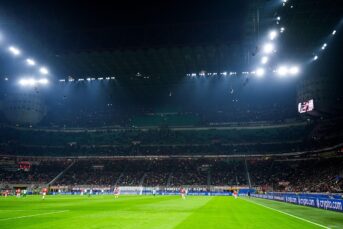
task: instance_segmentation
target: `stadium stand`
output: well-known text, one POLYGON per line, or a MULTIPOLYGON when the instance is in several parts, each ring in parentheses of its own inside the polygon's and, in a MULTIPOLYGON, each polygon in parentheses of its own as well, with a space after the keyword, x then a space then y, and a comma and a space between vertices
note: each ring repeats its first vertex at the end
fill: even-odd
POLYGON ((249 124, 246 126, 239 125, 208 127, 152 128, 154 129, 138 128, 76 129, 46 129, 2 127, 1 136, 1 143, 2 154, 29 155, 27 156, 42 155, 70 156, 81 155, 162 155, 203 154, 223 154, 260 153, 265 154, 270 153, 295 152, 301 150, 308 149, 311 142, 307 138, 314 126, 301 121, 281 124, 265 124, 256 123, 255 125, 249 124))
MULTIPOLYGON (((198 159, 186 158, 174 159, 170 158, 160 159, 155 158, 139 159, 96 159, 92 158, 86 159, 45 159, 41 161, 35 157, 27 161, 34 160, 30 169, 25 171, 18 168, 18 161, 16 170, 10 170, 1 166, 1 183, 24 184, 39 184, 48 183, 56 176, 66 169, 75 160, 75 164, 53 183, 62 187, 66 185, 73 186, 83 185, 100 186, 154 186, 169 187, 192 186, 204 187, 215 186, 249 186, 249 178, 253 187, 261 187, 265 191, 312 192, 343 192, 343 161, 342 157, 326 158, 278 159, 266 159, 258 156, 257 158, 247 160, 247 167, 245 167, 245 160, 241 158, 235 159, 198 159)), ((3 159, 1 165, 5 164, 3 159)))

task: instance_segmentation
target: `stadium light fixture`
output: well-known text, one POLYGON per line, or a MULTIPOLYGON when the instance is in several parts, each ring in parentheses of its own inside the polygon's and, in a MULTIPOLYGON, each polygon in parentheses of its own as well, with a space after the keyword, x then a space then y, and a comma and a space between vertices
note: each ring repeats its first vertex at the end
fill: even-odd
POLYGON ((321 48, 323 51, 327 46, 327 44, 325 42, 321 48))
POLYGON ((270 40, 274 40, 277 36, 278 35, 277 31, 274 30, 270 32, 269 35, 270 40))
POLYGON ((293 76, 298 74, 299 72, 300 71, 298 66, 292 66, 289 70, 290 75, 294 75, 293 76))
POLYGON ((318 59, 318 55, 315 55, 313 58, 314 62, 315 61, 318 59))
POLYGON ((269 60, 270 59, 266 56, 263 56, 261 60, 262 65, 263 64, 266 64, 269 60))
POLYGON ((43 78, 37 81, 39 82, 37 83, 45 85, 49 83, 49 80, 45 78, 43 78))
POLYGON ((277 74, 280 76, 286 76, 288 72, 288 68, 285 66, 280 66, 277 70, 277 74))
POLYGON ((281 17, 279 16, 275 19, 278 21, 282 20, 281 19, 281 17))
POLYGON ((332 35, 335 35, 336 34, 336 30, 333 30, 332 35))
POLYGON ((40 73, 41 73, 45 75, 49 73, 48 69, 46 67, 42 67, 39 69, 40 73))
POLYGON ((20 55, 20 53, 21 53, 19 49, 13 46, 11 46, 8 48, 11 53, 16 56, 20 55))
POLYGON ((273 52, 274 50, 274 45, 272 43, 268 43, 264 45, 263 48, 263 52, 268 54, 273 52))
POLYGON ((280 33, 283 33, 285 30, 285 28, 283 27, 280 28, 280 33))
POLYGON ((29 66, 34 66, 36 64, 34 60, 30 58, 28 58, 27 57, 26 62, 29 66))
MULTIPOLYGON (((18 81, 19 85, 24 86, 34 86, 38 84, 45 85, 47 85, 49 82, 49 80, 45 78, 44 78, 37 80, 33 78, 23 78, 18 81)), ((61 79, 60 81, 62 81, 61 79)))
POLYGON ((36 84, 36 80, 32 78, 24 78, 19 80, 19 84, 22 86, 34 86, 36 84))
POLYGON ((264 76, 265 72, 266 71, 262 68, 258 68, 257 70, 256 68, 255 74, 256 72, 256 76, 260 77, 264 76))

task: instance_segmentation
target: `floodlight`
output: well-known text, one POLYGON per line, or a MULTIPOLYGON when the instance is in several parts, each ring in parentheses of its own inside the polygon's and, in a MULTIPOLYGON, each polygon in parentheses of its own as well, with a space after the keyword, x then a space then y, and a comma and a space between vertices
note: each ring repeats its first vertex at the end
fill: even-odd
POLYGON ((257 68, 255 72, 258 77, 262 77, 265 73, 265 70, 262 68, 258 68, 258 70, 257 68))
POLYGON ((328 46, 326 45, 328 44, 324 43, 321 49, 323 50, 328 46))
POLYGON ((24 78, 19 80, 19 84, 22 86, 34 86, 36 84, 36 80, 32 78, 24 78))
POLYGON ((263 52, 268 54, 269 53, 273 52, 274 50, 274 45, 272 43, 268 43, 264 45, 263 48, 263 52))
POLYGON ((270 40, 274 40, 277 36, 278 35, 277 31, 274 30, 270 32, 269 35, 270 40))
POLYGON ((276 18, 279 22, 281 19, 281 17, 279 16, 276 18))
POLYGON ((21 53, 19 49, 13 46, 10 46, 9 49, 9 51, 13 54, 17 56, 17 55, 21 55, 19 54, 21 53))
POLYGON ((28 65, 33 66, 36 64, 34 60, 29 58, 27 58, 26 61, 28 65))
POLYGON ((277 72, 279 76, 283 76, 287 75, 288 71, 288 68, 285 66, 280 66, 277 70, 277 72))
POLYGON ((332 35, 335 35, 336 34, 336 30, 333 30, 332 35))
POLYGON ((266 56, 263 56, 261 60, 262 65, 263 64, 266 64, 269 60, 270 59, 266 56))
POLYGON ((299 67, 297 66, 293 66, 289 69, 289 73, 292 75, 297 75, 299 72, 299 67))
POLYGON ((283 27, 282 28, 281 26, 280 31, 282 34, 285 30, 285 28, 283 27))
POLYGON ((24 86, 27 84, 27 80, 25 79, 21 79, 17 82, 21 85, 24 86))
POLYGON ((48 74, 49 72, 47 68, 46 67, 42 67, 39 69, 40 73, 44 74, 48 74))
POLYGON ((43 78, 39 80, 38 79, 38 83, 45 85, 49 83, 48 79, 44 78, 43 78))
POLYGON ((313 58, 314 61, 318 59, 318 56, 316 54, 313 58))

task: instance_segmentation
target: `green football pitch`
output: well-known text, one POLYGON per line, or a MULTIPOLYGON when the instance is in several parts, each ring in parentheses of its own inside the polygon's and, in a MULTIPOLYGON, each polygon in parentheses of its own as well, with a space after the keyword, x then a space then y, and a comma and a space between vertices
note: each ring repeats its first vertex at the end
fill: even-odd
POLYGON ((24 198, 8 197, 9 198, 0 197, 0 228, 71 228, 75 229, 88 228, 164 228, 189 228, 193 229, 204 228, 210 229, 215 228, 310 228, 343 228, 343 214, 335 212, 266 200, 225 197, 211 197, 189 196, 184 201, 178 196, 120 196, 119 200, 111 196, 48 196, 44 201, 38 196, 29 196, 24 198))

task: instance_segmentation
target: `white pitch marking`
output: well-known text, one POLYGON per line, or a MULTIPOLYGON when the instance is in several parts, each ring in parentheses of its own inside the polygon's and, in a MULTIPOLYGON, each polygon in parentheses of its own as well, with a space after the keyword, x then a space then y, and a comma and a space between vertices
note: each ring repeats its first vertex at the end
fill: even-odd
POLYGON ((248 202, 250 202, 260 206, 264 207, 268 209, 273 210, 280 213, 290 216, 303 221, 310 223, 323 228, 330 229, 330 228, 325 226, 308 220, 291 214, 275 209, 256 202, 245 199, 242 199, 248 202))
POLYGON ((15 217, 0 219, 0 221, 3 221, 15 219, 27 218, 32 217, 39 216, 52 214, 56 214, 66 212, 70 210, 64 210, 62 211, 58 211, 45 213, 30 215, 15 217))

